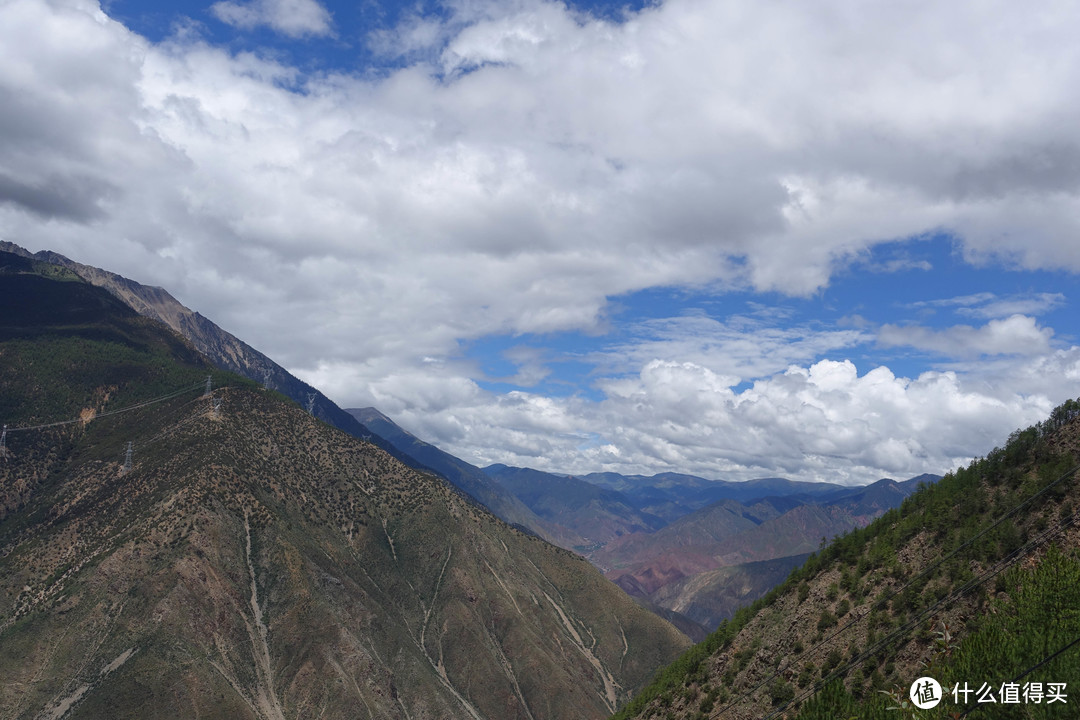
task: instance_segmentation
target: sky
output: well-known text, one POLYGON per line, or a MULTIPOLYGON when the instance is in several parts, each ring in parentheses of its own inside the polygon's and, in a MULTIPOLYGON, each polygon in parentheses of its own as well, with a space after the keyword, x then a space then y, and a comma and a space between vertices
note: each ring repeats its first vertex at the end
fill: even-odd
POLYGON ((287 0, 1 0, 0 5, 0 238, 158 285, 349 408, 374 405, 414 434, 480 466, 498 462, 558 472, 689 473, 728 481, 773 476, 856 484, 950 470, 984 454, 1080 391, 1080 329, 1077 310, 1080 234, 1080 5, 1072 2, 917 1, 672 0, 642 3, 461 0, 415 2, 287 0))

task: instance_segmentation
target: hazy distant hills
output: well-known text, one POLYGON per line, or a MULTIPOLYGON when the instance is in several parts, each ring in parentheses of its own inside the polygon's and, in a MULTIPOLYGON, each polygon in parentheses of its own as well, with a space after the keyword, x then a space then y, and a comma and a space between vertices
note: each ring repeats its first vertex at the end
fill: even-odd
MULTIPOLYGON (((621 537, 594 553, 594 562, 617 577, 623 573, 617 571, 647 564, 655 558, 669 556, 676 562, 685 561, 685 575, 717 567, 719 563, 713 556, 724 541, 750 533, 768 520, 778 517, 793 507, 803 507, 802 503, 780 499, 759 501, 749 506, 730 500, 721 501, 684 516, 654 533, 638 533, 621 537)), ((653 587, 646 592, 650 593, 657 588, 653 587)))
POLYGON ((830 483, 814 483, 794 481, 782 478, 763 478, 740 482, 707 479, 681 473, 663 473, 652 476, 624 475, 613 473, 594 473, 581 476, 588 482, 622 492, 639 509, 664 518, 668 522, 720 500, 735 500, 744 504, 769 497, 793 497, 805 501, 818 501, 849 491, 848 487, 830 483))
MULTIPOLYGON (((922 482, 932 482, 937 476, 921 476, 913 481, 898 482, 884 479, 864 488, 815 487, 812 495, 804 491, 794 495, 753 499, 745 503, 730 499, 717 502, 679 518, 657 532, 629 534, 616 539, 591 554, 589 558, 630 595, 646 598, 653 604, 680 612, 710 628, 778 583, 811 552, 818 550, 826 541, 861 526, 899 504, 922 482)), ((795 485, 768 480, 760 490, 795 489, 795 485)), ((743 491, 743 498, 758 494, 743 491)))
POLYGON ((478 468, 417 438, 394 423, 377 409, 371 407, 348 409, 348 413, 418 465, 429 469, 441 475, 476 499, 503 520, 534 533, 562 547, 568 548, 583 544, 585 540, 566 525, 548 522, 539 516, 524 502, 478 468))
POLYGON ((693 638, 701 634, 687 619, 708 629, 765 593, 804 557, 834 537, 864 525, 900 503, 922 483, 933 483, 939 476, 925 475, 902 482, 885 479, 864 487, 797 482, 781 478, 766 478, 736 483, 674 473, 649 476, 597 473, 577 477, 497 464, 481 470, 411 435, 373 407, 348 411, 404 454, 452 480, 508 518, 566 548, 583 554, 629 594, 678 625, 693 638), (517 506, 507 503, 506 494, 516 499, 517 506))
POLYGON ((0 252, 0 411, 9 427, 0 472, 0 718, 335 718, 588 719, 605 717, 687 643, 673 627, 638 606, 583 559, 505 524, 435 476, 410 468, 371 443, 357 440, 239 376, 214 370, 187 340, 71 275, 0 252), (213 374, 213 396, 202 396, 206 374, 213 374))
POLYGON ((666 523, 663 519, 640 511, 629 498, 618 492, 606 489, 572 476, 562 476, 526 468, 493 465, 486 467, 483 471, 545 519, 563 525, 585 538, 585 550, 603 545, 615 538, 628 533, 649 532, 663 527, 666 523))

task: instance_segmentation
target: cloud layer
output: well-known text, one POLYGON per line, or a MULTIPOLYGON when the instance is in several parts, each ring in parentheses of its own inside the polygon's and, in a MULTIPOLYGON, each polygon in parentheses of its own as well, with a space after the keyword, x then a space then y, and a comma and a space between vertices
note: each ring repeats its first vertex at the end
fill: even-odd
MULTIPOLYGON (((583 471, 593 461, 620 468, 860 477, 937 468, 1044 412, 1073 388, 1073 351, 1035 318, 1059 299, 973 316, 987 323, 946 329, 894 324, 874 330, 706 327, 710 341, 688 345, 687 318, 663 320, 629 346, 609 345, 594 353, 602 402, 483 391, 459 344, 494 334, 603 332, 610 321, 610 298, 659 286, 811 296, 879 243, 946 231, 969 262, 1080 272, 1080 44, 1080 8, 1063 2, 1036 13, 1012 3, 770 3, 667 0, 615 24, 548 2, 460 3, 441 17, 414 17, 372 39, 373 47, 398 54, 397 69, 302 71, 269 54, 231 54, 188 32, 154 45, 111 19, 91 0, 10 0, 0 11, 0 236, 35 249, 52 249, 171 290, 187 303, 324 388, 344 405, 374 403, 472 459, 503 459, 583 471), (904 378, 844 363, 848 348, 912 347, 970 365, 904 378), (1059 373, 1057 388, 989 392, 976 381, 978 358, 1017 385, 1040 362, 1059 373)), ((335 33, 330 11, 311 0, 257 0, 213 4, 215 17, 242 29, 264 26, 296 39, 335 33)), ((522 386, 546 377, 536 358, 520 358, 522 386)))

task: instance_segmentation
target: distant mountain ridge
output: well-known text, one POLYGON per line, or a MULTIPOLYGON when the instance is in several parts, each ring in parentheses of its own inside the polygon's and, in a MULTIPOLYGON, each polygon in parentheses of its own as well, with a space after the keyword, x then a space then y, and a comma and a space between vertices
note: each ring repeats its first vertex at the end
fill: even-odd
MULTIPOLYGON (((621 537, 591 555, 590 559, 629 594, 681 613, 710 627, 762 595, 772 586, 757 577, 747 587, 746 578, 762 571, 776 583, 784 579, 786 572, 778 572, 779 567, 793 568, 791 557, 805 557, 838 535, 863 526, 898 505, 922 483, 933 483, 938 476, 925 475, 900 483, 885 478, 865 487, 833 489, 815 487, 811 496, 793 483, 776 483, 774 478, 758 486, 761 491, 781 489, 799 490, 798 494, 753 499, 747 504, 731 499, 721 500, 682 517, 652 534, 635 533, 621 537), (727 598, 727 605, 716 598, 727 598)), ((756 495, 752 488, 742 493, 744 497, 756 495)))
POLYGON ((474 497, 504 521, 520 527, 564 548, 580 545, 584 540, 566 527, 548 522, 537 515, 524 503, 478 468, 412 435, 396 424, 376 408, 350 408, 346 412, 420 466, 431 469, 474 497))
MULTIPOLYGON (((791 558, 803 557, 837 535, 862 526, 901 502, 922 483, 933 483, 939 476, 926 474, 901 482, 885 479, 860 487, 765 478, 738 483, 718 481, 677 473, 628 476, 610 472, 575 476, 496 464, 483 468, 481 473, 518 500, 534 516, 532 529, 555 543, 584 555, 625 591, 662 615, 683 612, 678 607, 694 609, 687 621, 714 624, 760 596, 786 575, 780 569, 793 567, 791 558), (709 594, 724 600, 709 601, 709 594)), ((460 478, 465 472, 475 484, 477 468, 413 436, 374 408, 349 410, 407 455, 447 476, 460 478)))
POLYGON ((583 537, 585 545, 581 550, 605 544, 615 538, 632 532, 651 532, 664 526, 667 521, 635 508, 632 500, 617 491, 606 489, 570 475, 558 475, 526 468, 493 465, 484 468, 483 472, 511 492, 539 515, 547 520, 561 524, 583 537))

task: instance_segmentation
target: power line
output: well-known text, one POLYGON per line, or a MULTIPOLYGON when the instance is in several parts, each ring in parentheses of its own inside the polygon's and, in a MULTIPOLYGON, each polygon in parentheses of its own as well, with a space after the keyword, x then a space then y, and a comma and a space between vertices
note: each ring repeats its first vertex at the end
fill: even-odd
MULTIPOLYGON (((834 679, 843 678, 856 665, 864 661, 893 642, 898 640, 917 627, 941 607, 957 600, 978 586, 1000 574, 1074 523, 1080 513, 1075 513, 1063 519, 1054 527, 1049 529, 997 562, 981 575, 969 581, 958 589, 926 608, 897 629, 834 670, 813 686, 767 715, 764 720, 771 720, 793 703, 799 703, 807 699, 834 679)), ((722 710, 720 714, 728 709, 729 705, 722 710)))
POLYGON ((11 428, 5 426, 5 431, 20 432, 44 429, 78 423, 84 423, 101 418, 130 411, 161 402, 198 389, 203 385, 195 384, 150 400, 114 410, 99 413, 89 420, 79 418, 37 425, 11 428))
POLYGON ((124 462, 120 472, 122 476, 126 474, 131 470, 132 462, 132 448, 133 444, 132 441, 128 441, 127 444, 124 462))
MULTIPOLYGON (((874 603, 891 600, 928 575, 1025 507, 1080 470, 1080 464, 1067 471, 1058 478, 1016 505, 1000 518, 951 552, 928 566, 897 589, 874 603)), ((791 659, 786 667, 791 669, 799 659, 807 656, 811 657, 828 643, 868 617, 870 613, 863 613, 853 618, 847 623, 803 652, 791 659)), ((725 713, 781 675, 781 670, 778 668, 753 687, 745 691, 723 707, 715 717, 723 717, 725 713)), ((825 684, 824 680, 810 690, 807 697, 815 692, 817 688, 825 684)), ((780 708, 786 708, 794 699, 780 708)), ((768 717, 776 716, 775 712, 768 717)))

